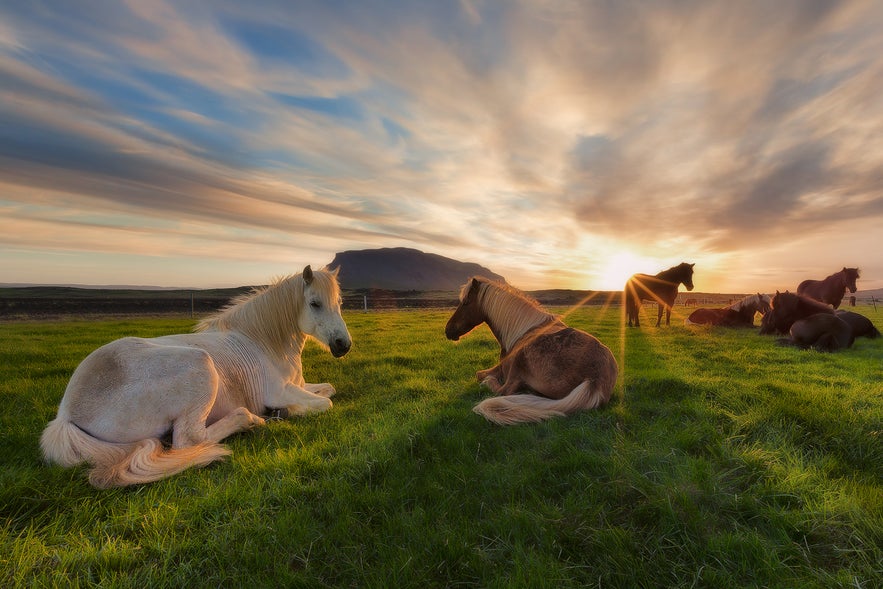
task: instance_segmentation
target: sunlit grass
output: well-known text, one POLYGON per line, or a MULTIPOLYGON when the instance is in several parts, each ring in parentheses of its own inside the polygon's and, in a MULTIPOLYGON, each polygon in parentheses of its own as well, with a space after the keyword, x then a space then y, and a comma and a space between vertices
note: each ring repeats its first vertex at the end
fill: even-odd
MULTIPOLYGON (((626 329, 619 305, 595 305, 560 310, 570 325, 590 331, 610 347, 620 364, 621 378, 607 408, 535 425, 498 428, 472 413, 472 406, 485 396, 473 374, 496 363, 500 350, 485 326, 455 344, 444 339, 445 311, 346 313, 355 347, 340 360, 310 343, 304 355, 307 380, 332 382, 338 389, 334 408, 325 414, 272 424, 229 439, 230 460, 143 487, 105 491, 89 488, 83 470, 43 466, 37 446, 38 434, 54 415, 68 377, 80 360, 98 345, 127 334, 149 336, 190 330, 192 321, 151 319, 0 324, 0 456, 0 582, 5 586, 100 586, 507 587, 742 587, 873 587, 883 583, 883 412, 880 364, 883 341, 859 340, 852 349, 830 355, 785 348, 751 330, 688 327, 673 313, 671 327, 626 329)), ((859 308, 881 326, 872 308, 859 308)))

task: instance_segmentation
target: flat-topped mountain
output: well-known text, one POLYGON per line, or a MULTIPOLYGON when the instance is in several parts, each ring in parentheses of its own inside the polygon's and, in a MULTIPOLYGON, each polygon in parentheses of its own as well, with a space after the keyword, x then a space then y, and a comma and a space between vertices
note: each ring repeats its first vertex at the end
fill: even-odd
POLYGON ((339 281, 343 289, 352 290, 372 288, 405 291, 428 291, 432 290, 447 291, 457 291, 471 276, 480 275, 497 280, 505 281, 503 277, 478 264, 462 262, 435 254, 426 253, 412 248, 379 248, 381 249, 353 250, 337 253, 332 262, 327 266, 331 269, 340 268, 339 281))

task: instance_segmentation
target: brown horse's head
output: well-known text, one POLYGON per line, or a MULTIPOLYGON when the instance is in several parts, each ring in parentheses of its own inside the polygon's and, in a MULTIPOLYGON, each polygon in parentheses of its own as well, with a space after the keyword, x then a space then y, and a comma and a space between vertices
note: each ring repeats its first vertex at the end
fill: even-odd
POLYGON ((842 271, 845 278, 846 287, 851 293, 855 293, 857 289, 856 281, 860 276, 858 268, 848 268, 844 267, 842 271))
POLYGON ((764 315, 761 324, 760 334, 786 333, 795 320, 799 299, 798 295, 788 292, 782 293, 777 290, 775 295, 771 301, 771 310, 764 315))
POLYGON ((445 335, 449 340, 456 341, 477 326, 486 321, 487 317, 479 302, 479 295, 482 284, 478 278, 474 277, 462 287, 460 295, 460 303, 448 321, 445 328, 445 335))
POLYGON ((677 268, 677 274, 679 281, 683 283, 688 292, 694 290, 693 277, 695 263, 681 263, 677 268))

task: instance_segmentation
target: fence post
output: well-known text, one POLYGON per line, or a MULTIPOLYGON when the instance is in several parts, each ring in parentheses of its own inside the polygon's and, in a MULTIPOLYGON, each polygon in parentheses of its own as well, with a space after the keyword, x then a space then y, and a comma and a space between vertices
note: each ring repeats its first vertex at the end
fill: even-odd
POLYGON ((368 311, 367 295, 363 295, 363 305, 364 311, 368 311))

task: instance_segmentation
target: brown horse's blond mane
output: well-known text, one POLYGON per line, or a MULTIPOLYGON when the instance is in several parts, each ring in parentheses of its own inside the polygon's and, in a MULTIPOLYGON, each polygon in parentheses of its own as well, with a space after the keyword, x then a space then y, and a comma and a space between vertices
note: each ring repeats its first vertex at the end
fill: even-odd
MULTIPOLYGON (((488 318, 488 322, 501 338, 501 345, 505 350, 510 350, 514 344, 530 330, 543 323, 552 320, 556 317, 543 309, 537 301, 512 286, 483 277, 478 276, 474 278, 480 283, 480 290, 478 294, 478 301, 488 318)), ((461 301, 468 291, 471 281, 461 290, 461 301)))

